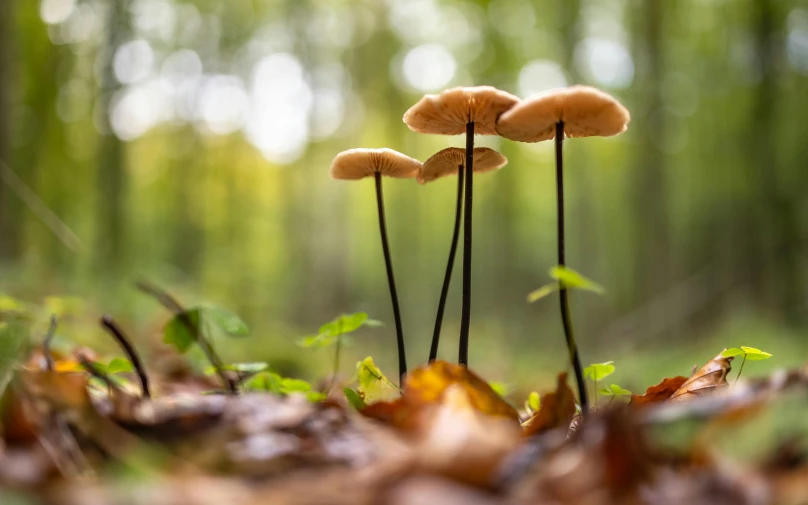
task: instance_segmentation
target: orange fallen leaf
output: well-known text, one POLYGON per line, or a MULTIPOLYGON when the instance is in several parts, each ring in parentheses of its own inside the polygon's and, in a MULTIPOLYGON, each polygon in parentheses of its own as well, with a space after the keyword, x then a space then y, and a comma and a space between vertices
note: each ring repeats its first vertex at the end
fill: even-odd
POLYGON ((569 428, 576 411, 574 394, 567 384, 567 373, 560 373, 557 380, 557 384, 555 392, 548 393, 542 396, 542 401, 540 410, 536 414, 523 424, 524 432, 524 436, 531 436, 557 428, 569 428))
POLYGON ((429 471, 447 475, 474 485, 488 487, 492 485, 497 468, 502 461, 520 442, 521 434, 517 411, 497 394, 486 382, 465 367, 443 361, 437 361, 411 371, 405 379, 401 397, 395 401, 373 403, 361 411, 363 415, 385 422, 404 432, 418 455, 418 466, 429 471))
POLYGON ((410 404, 426 404, 440 402, 448 388, 455 385, 459 385, 466 391, 471 407, 478 411, 489 415, 506 417, 518 421, 518 412, 492 389, 488 383, 464 366, 443 361, 436 361, 431 364, 415 369, 406 376, 402 397, 410 404))
POLYGON ((726 377, 731 370, 731 365, 732 357, 723 357, 723 351, 700 368, 671 395, 669 401, 687 401, 695 395, 713 392, 717 388, 727 386, 726 377))
POLYGON ((677 377, 663 379, 659 384, 648 387, 644 395, 632 395, 630 404, 634 406, 660 402, 669 399, 689 378, 682 376, 675 376, 677 377))

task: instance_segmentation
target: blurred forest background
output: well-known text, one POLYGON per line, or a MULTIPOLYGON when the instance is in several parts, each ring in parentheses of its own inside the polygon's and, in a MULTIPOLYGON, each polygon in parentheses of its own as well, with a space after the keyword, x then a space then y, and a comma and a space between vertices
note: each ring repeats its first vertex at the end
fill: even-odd
MULTIPOLYGON (((365 311, 387 325, 364 333, 348 353, 357 359, 372 353, 384 370, 394 371, 394 332, 376 220, 372 182, 348 183, 327 178, 331 158, 351 147, 390 147, 422 160, 446 146, 463 146, 463 139, 410 133, 400 117, 423 94, 458 85, 490 84, 523 97, 571 83, 593 84, 617 96, 633 113, 628 132, 616 138, 567 141, 568 264, 606 287, 606 295, 574 294, 574 311, 584 362, 615 360, 624 385, 687 371, 726 346, 753 345, 774 353, 771 366, 800 363, 808 351, 808 8, 803 0, 338 0, 2 0, 0 14, 0 293, 43 304, 61 315, 60 337, 90 343, 102 334, 92 321, 102 312, 115 313, 140 341, 156 333, 164 317, 155 303, 132 289, 135 279, 150 278, 189 303, 204 299, 235 310, 252 327, 253 338, 220 346, 228 359, 264 359, 315 366, 292 341, 342 312, 365 311)), ((527 305, 525 294, 547 281, 547 269, 555 263, 555 203, 552 143, 528 145, 480 136, 477 144, 499 149, 511 162, 500 172, 475 178, 475 248, 471 365, 505 381, 548 376, 566 364, 556 299, 527 305)), ((451 233, 455 184, 450 178, 421 187, 413 181, 390 181, 385 187, 389 227, 411 364, 425 361, 451 233)), ((460 277, 456 270, 440 355, 456 360, 460 277)))

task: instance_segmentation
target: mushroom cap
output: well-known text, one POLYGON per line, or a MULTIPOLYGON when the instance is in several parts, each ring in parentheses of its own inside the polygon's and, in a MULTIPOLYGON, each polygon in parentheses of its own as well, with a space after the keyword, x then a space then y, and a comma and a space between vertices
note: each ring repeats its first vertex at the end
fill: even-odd
POLYGON ((503 113, 518 103, 518 97, 490 86, 478 86, 476 87, 459 87, 448 89, 436 95, 428 94, 423 97, 404 114, 403 120, 411 130, 421 133, 453 135, 465 133, 467 123, 475 122, 475 134, 496 135, 496 119, 503 113))
POLYGON ((588 86, 577 85, 556 90, 552 90, 521 102, 503 114, 497 121, 496 130, 502 137, 521 142, 538 142, 555 138, 555 125, 563 120, 565 134, 570 137, 613 136, 625 131, 630 120, 630 115, 627 109, 609 94, 588 86))
MULTIPOLYGON (((465 166, 465 148, 451 147, 442 150, 435 154, 425 161, 417 179, 420 184, 424 184, 445 176, 456 175, 460 165, 465 166)), ((481 147, 473 149, 473 169, 475 173, 482 173, 492 171, 501 168, 506 165, 508 161, 506 157, 493 149, 481 147)))
POLYGON ((386 148, 376 149, 358 148, 341 152, 333 160, 329 173, 332 178, 344 180, 358 180, 379 173, 385 176, 397 178, 411 178, 416 176, 422 168, 421 162, 394 150, 386 148))

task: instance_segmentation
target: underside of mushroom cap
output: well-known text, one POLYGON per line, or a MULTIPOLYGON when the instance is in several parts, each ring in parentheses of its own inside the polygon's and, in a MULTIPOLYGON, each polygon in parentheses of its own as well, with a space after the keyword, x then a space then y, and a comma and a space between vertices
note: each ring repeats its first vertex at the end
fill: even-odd
POLYGON ((386 148, 376 149, 358 148, 340 152, 333 161, 329 173, 332 178, 344 180, 356 180, 371 176, 376 173, 380 173, 385 176, 397 178, 411 178, 416 176, 422 168, 422 163, 415 159, 394 150, 386 148))
MULTIPOLYGON (((445 176, 456 175, 460 166, 465 166, 465 148, 450 147, 442 150, 435 154, 425 161, 417 179, 420 184, 424 184, 445 176)), ((504 155, 492 149, 483 147, 473 149, 473 169, 475 173, 482 173, 492 171, 501 168, 507 164, 508 160, 504 155)))
POLYGON ((521 102, 500 116, 495 128, 500 136, 513 140, 524 142, 538 142, 555 138, 555 125, 563 120, 565 135, 570 137, 613 136, 625 131, 630 120, 630 115, 627 109, 609 94, 588 86, 577 85, 567 88, 552 90, 521 102))
POLYGON ((423 97, 404 114, 403 120, 411 130, 420 133, 453 135, 465 133, 467 123, 475 122, 475 134, 488 135, 496 135, 496 119, 503 113, 518 103, 518 97, 490 86, 479 86, 475 87, 459 87, 446 90, 437 95, 429 94, 423 97))

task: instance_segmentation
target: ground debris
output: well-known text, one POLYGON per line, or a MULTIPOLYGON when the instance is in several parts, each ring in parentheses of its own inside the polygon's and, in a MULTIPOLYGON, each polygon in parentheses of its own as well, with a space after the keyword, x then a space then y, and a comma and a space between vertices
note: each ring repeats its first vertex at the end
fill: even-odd
POLYGON ((30 364, 16 371, 2 397, 0 461, 0 500, 9 493, 45 505, 205 505, 210 504, 397 505, 429 503, 493 505, 775 504, 804 504, 808 498, 808 429, 804 422, 783 435, 783 441, 763 459, 739 462, 712 443, 715 435, 755 421, 788 391, 804 403, 808 386, 806 369, 785 371, 729 387, 725 380, 729 365, 718 356, 688 378, 667 379, 627 404, 615 403, 583 417, 575 414, 574 399, 562 373, 554 392, 546 394, 535 417, 521 426, 515 410, 470 370, 442 361, 411 371, 397 399, 377 401, 357 411, 342 400, 313 401, 305 395, 244 392, 238 395, 205 394, 162 387, 154 398, 57 361, 51 369, 30 364), (679 445, 660 443, 658 432, 668 433, 683 422, 697 434, 679 445))

